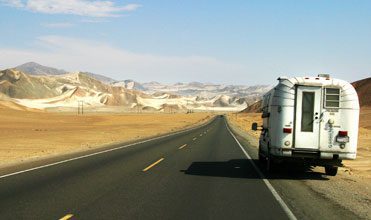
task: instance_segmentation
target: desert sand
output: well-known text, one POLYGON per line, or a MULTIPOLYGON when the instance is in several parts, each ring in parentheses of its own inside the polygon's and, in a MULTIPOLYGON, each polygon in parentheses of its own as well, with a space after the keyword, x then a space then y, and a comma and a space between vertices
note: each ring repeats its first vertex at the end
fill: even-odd
POLYGON ((78 116, 74 113, 49 113, 37 111, 14 110, 14 106, 10 109, 8 103, 2 102, 0 106, 0 167, 10 166, 18 163, 30 161, 58 155, 87 150, 111 144, 135 140, 158 135, 181 129, 205 122, 213 116, 211 114, 203 113, 183 114, 185 113, 174 114, 156 113, 150 114, 96 113, 92 113, 78 116))

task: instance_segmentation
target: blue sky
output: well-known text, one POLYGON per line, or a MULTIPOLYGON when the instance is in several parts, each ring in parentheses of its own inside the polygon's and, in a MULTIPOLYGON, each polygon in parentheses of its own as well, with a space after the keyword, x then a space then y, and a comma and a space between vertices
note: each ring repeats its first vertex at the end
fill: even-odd
POLYGON ((290 76, 315 75, 322 73, 329 73, 334 77, 352 81, 371 76, 371 1, 314 0, 302 1, 260 1, 239 0, 231 1, 191 0, 185 1, 163 0, 151 1, 139 0, 135 1, 41 0, 0 0, 0 70, 31 61, 71 71, 88 71, 106 75, 116 79, 132 79, 140 81, 181 82, 195 81, 230 84, 275 84, 277 76, 284 75, 290 76))

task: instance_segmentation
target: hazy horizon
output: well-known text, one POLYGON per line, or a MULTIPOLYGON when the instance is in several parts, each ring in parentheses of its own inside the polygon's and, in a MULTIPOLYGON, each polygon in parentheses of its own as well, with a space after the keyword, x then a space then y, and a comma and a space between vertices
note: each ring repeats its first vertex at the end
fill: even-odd
POLYGON ((12 0, 0 0, 0 26, 4 32, 0 37, 0 69, 5 69, 33 61, 43 65, 71 71, 85 71, 99 74, 119 80, 132 79, 139 82, 157 81, 163 83, 191 82, 195 81, 206 83, 244 85, 274 85, 278 76, 315 76, 320 73, 328 73, 335 78, 340 78, 351 82, 369 77, 371 72, 371 13, 371 1, 346 2, 332 1, 305 1, 298 3, 294 1, 267 1, 235 1, 231 4, 212 1, 189 1, 185 2, 140 0, 134 1, 97 1, 75 0, 67 2, 61 1, 12 0))

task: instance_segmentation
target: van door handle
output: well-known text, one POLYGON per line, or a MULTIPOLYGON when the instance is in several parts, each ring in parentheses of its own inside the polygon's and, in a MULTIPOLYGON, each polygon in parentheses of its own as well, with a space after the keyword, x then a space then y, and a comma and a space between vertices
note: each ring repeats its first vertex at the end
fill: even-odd
POLYGON ((315 119, 318 119, 318 112, 316 112, 315 115, 315 119))

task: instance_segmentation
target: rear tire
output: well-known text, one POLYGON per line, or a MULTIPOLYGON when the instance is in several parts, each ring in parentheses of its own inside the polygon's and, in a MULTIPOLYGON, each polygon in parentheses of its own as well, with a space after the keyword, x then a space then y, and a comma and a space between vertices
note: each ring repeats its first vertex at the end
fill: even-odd
POLYGON ((332 166, 325 166, 325 171, 326 175, 332 176, 336 176, 338 169, 338 167, 332 166))
POLYGON ((269 155, 266 159, 266 168, 267 172, 272 174, 277 172, 278 168, 277 166, 277 162, 273 157, 269 155))
POLYGON ((259 144, 258 156, 259 162, 262 164, 264 164, 266 160, 263 154, 262 153, 261 147, 259 144))
POLYGON ((265 161, 265 157, 260 154, 259 155, 259 163, 263 164, 266 160, 265 161))
POLYGON ((270 153, 270 149, 268 146, 268 150, 266 158, 265 157, 266 163, 266 169, 268 173, 272 173, 276 170, 274 170, 275 166, 274 160, 270 153))
POLYGON ((266 159, 266 170, 268 173, 272 172, 272 162, 270 157, 269 155, 266 159))

